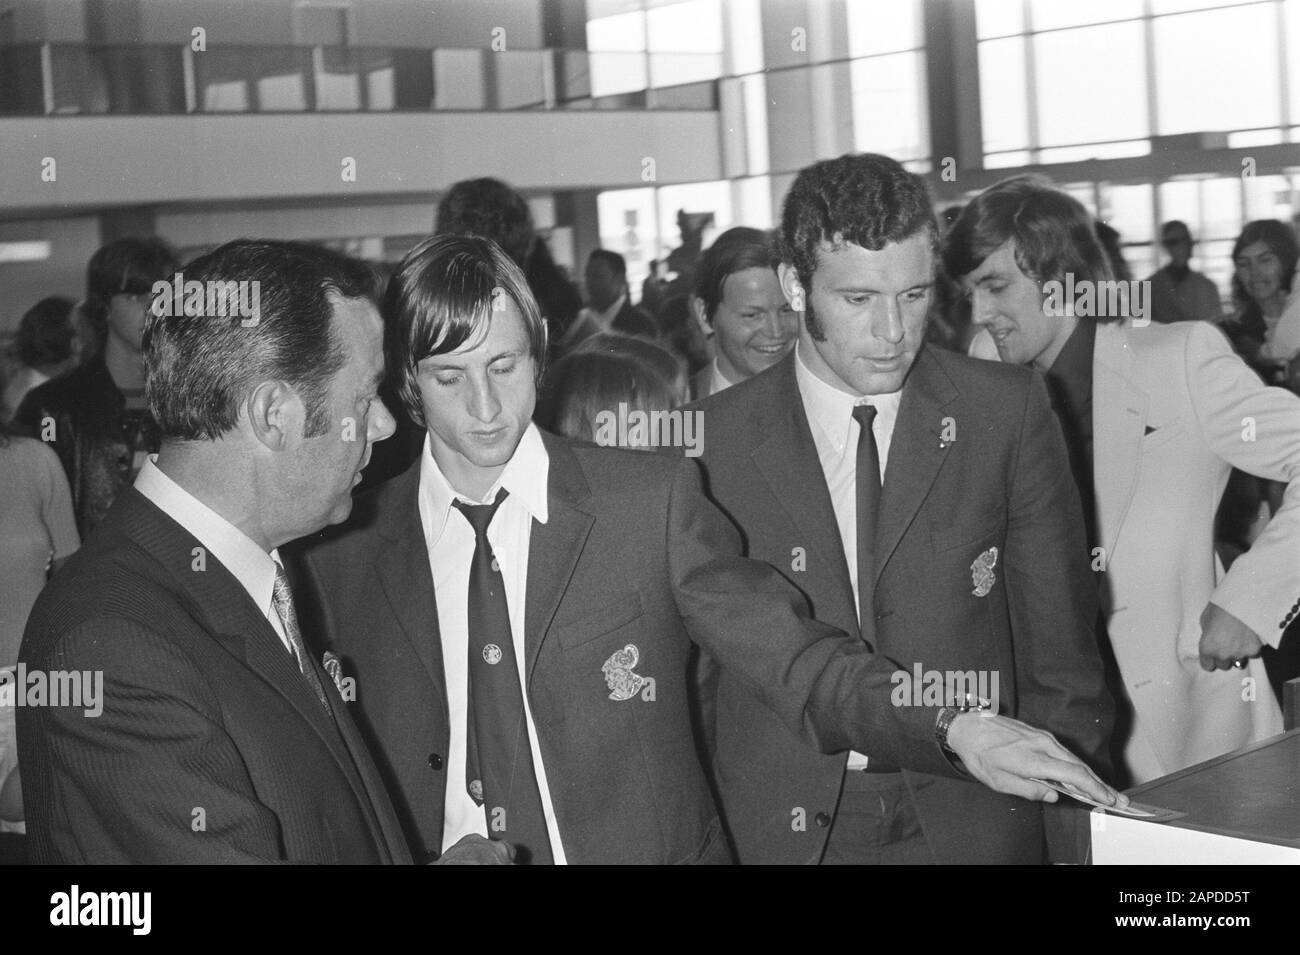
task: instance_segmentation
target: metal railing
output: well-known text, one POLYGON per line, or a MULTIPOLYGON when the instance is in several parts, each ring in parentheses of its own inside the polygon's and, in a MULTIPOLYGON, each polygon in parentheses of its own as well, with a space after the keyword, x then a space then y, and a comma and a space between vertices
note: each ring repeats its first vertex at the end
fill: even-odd
POLYGON ((588 109, 717 110, 721 54, 605 53, 557 49, 516 50, 244 45, 194 50, 188 45, 101 45, 47 43, 0 46, 0 115, 132 115, 218 113, 578 110, 588 109))

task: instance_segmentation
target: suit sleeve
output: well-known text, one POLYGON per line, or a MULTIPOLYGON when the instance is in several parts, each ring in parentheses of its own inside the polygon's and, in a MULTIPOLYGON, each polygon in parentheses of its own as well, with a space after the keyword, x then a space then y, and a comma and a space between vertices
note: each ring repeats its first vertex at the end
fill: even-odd
POLYGON ((693 461, 680 461, 671 492, 666 543, 671 580, 679 612, 692 639, 724 669, 770 707, 794 733, 825 754, 856 749, 909 769, 957 777, 933 738, 935 711, 929 708, 892 705, 895 680, 913 679, 885 658, 873 654, 864 642, 806 616, 798 592, 769 565, 741 557, 737 532, 703 494, 699 472, 693 461))
POLYGON ((1105 686, 1095 629, 1098 617, 1098 590, 1090 565, 1079 496, 1070 470, 1065 444, 1041 377, 1034 375, 1028 388, 1017 453, 1009 487, 1006 567, 1018 705, 1017 719, 1053 733, 1061 742, 1104 775, 1109 770, 1106 753, 1114 718, 1114 704, 1105 686))
POLYGON ((1216 455, 1242 471, 1287 485, 1281 507, 1249 550, 1237 559, 1211 596, 1211 601, 1249 626, 1266 644, 1277 647, 1294 603, 1300 602, 1300 398, 1282 388, 1265 386, 1215 330, 1196 326, 1188 336, 1186 357, 1188 388, 1197 423, 1209 447, 1216 455))
POLYGON ((219 723, 220 702, 194 663, 168 642, 131 621, 103 617, 92 626, 84 624, 61 637, 42 664, 48 669, 103 673, 102 712, 90 716, 84 707, 46 706, 22 711, 36 727, 34 739, 41 746, 41 771, 48 773, 48 804, 39 811, 48 821, 48 848, 57 862, 125 861, 148 864, 196 863, 213 864, 274 862, 281 858, 279 825, 271 809, 260 803, 236 746, 219 723), (76 817, 75 828, 63 823, 61 816, 76 817))

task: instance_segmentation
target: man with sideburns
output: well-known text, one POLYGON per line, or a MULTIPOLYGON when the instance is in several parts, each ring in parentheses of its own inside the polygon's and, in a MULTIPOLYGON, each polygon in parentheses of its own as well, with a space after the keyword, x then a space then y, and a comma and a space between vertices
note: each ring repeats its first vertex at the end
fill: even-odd
MULTIPOLYGON (((476 237, 438 236, 412 249, 391 281, 387 301, 392 363, 406 407, 428 431, 422 457, 409 471, 359 499, 353 522, 305 543, 301 569, 315 596, 318 629, 356 681, 357 705, 416 858, 434 856, 467 832, 507 841, 531 864, 727 862, 731 856, 699 755, 691 715, 691 648, 695 642, 755 692, 805 745, 832 752, 865 747, 889 759, 938 775, 960 775, 936 737, 937 713, 891 705, 897 667, 861 642, 809 618, 802 596, 768 566, 742 558, 736 532, 702 493, 698 468, 690 460, 594 446, 541 433, 531 422, 546 347, 544 322, 517 266, 490 241, 476 237)), ((1036 777, 1067 780, 1109 804, 1120 798, 1049 735, 1010 719, 962 714, 945 727, 949 751, 983 783, 1033 799, 1056 798, 1036 777)))

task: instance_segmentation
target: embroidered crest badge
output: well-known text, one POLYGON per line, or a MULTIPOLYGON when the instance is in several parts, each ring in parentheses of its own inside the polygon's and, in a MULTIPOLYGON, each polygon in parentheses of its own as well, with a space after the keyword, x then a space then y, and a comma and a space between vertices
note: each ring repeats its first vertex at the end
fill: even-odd
POLYGON ((633 672, 639 661, 639 650, 634 644, 628 644, 622 649, 616 652, 601 666, 610 692, 609 699, 617 701, 624 701, 634 698, 645 686, 653 684, 652 680, 633 672))
POLYGON ((989 594, 997 579, 994 570, 998 557, 998 547, 992 547, 982 553, 971 564, 972 582, 974 586, 973 595, 983 597, 989 594))

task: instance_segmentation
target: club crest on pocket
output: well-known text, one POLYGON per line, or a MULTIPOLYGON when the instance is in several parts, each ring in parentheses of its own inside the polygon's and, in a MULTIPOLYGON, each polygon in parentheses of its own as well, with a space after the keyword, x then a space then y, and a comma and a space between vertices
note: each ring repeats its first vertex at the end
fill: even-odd
POLYGON ((983 597, 988 595, 996 582, 996 577, 994 570, 999 554, 997 547, 992 547, 982 552, 971 564, 972 582, 974 586, 973 595, 983 597))
POLYGON ((653 688, 654 680, 633 672, 639 661, 639 650, 634 644, 627 644, 624 648, 614 653, 602 666, 609 692, 609 699, 617 701, 630 700, 645 688, 648 692, 653 688))

